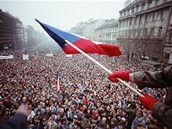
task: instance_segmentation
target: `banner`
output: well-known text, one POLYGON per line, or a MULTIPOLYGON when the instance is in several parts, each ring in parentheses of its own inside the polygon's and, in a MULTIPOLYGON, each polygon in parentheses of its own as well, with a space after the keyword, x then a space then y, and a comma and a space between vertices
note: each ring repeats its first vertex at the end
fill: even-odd
POLYGON ((23 60, 29 60, 29 55, 27 54, 23 54, 23 60))
POLYGON ((15 57, 12 55, 8 55, 10 56, 0 56, 1 61, 3 59, 13 59, 15 57))
POLYGON ((52 57, 53 55, 51 52, 50 54, 46 54, 47 57, 52 57))
POLYGON ((74 55, 70 54, 66 54, 66 57, 72 57, 74 55))

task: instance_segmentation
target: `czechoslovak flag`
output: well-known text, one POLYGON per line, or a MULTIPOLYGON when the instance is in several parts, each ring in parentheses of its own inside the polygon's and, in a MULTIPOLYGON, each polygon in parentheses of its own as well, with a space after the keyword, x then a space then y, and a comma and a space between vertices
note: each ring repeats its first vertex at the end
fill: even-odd
POLYGON ((60 91, 59 78, 59 71, 56 75, 56 83, 55 81, 56 85, 56 90, 57 92, 60 91))
POLYGON ((43 23, 37 20, 36 20, 50 36, 56 41, 66 54, 80 54, 80 52, 79 52, 64 41, 66 40, 70 42, 77 47, 86 53, 94 54, 105 55, 110 56, 108 57, 116 56, 120 56, 121 54, 121 50, 120 52, 119 46, 111 44, 99 43, 97 43, 95 42, 82 37, 63 31, 49 25, 43 23))

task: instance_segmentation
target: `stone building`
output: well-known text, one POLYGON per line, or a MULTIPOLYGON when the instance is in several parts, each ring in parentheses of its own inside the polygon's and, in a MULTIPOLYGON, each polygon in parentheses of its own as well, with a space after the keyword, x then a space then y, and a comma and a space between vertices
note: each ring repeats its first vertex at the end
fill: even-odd
POLYGON ((139 57, 146 58, 157 61, 165 61, 166 58, 168 61, 172 51, 172 19, 171 15, 172 1, 172 0, 135 0, 128 3, 127 1, 127 6, 123 8, 120 12, 119 25, 119 29, 117 41, 122 45, 131 60, 134 57, 139 57))
POLYGON ((95 30, 100 26, 105 23, 105 19, 97 19, 93 20, 95 19, 90 19, 87 23, 85 27, 84 26, 83 35, 84 37, 90 39, 91 40, 95 40, 95 30))
POLYGON ((118 33, 118 21, 114 20, 116 19, 112 19, 110 20, 106 20, 106 22, 95 30, 95 40, 98 41, 106 43, 116 43, 116 41, 118 33))
POLYGON ((75 26, 71 28, 69 32, 75 34, 82 36, 84 36, 84 29, 87 23, 88 22, 81 22, 79 23, 75 26))
POLYGON ((21 21, 17 18, 13 16, 9 13, 7 12, 3 12, 0 8, 0 48, 1 50, 8 49, 20 49, 22 46, 24 42, 24 29, 21 21))
POLYGON ((95 30, 103 24, 104 24, 106 20, 104 19, 90 19, 87 21, 78 23, 77 25, 71 28, 69 32, 74 34, 79 35, 91 40, 95 40, 95 30))

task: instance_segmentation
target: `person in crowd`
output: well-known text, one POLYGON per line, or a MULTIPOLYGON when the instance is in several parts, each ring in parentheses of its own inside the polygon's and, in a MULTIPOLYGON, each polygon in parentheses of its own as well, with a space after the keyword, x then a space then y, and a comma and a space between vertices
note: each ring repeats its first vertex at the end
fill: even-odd
POLYGON ((135 119, 133 121, 131 127, 131 129, 138 129, 138 127, 141 127, 146 128, 146 121, 143 115, 143 112, 141 110, 137 110, 135 119))
POLYGON ((27 129, 27 118, 29 115, 31 111, 29 109, 27 104, 21 104, 17 110, 14 116, 13 116, 8 120, 0 124, 0 129, 27 129))

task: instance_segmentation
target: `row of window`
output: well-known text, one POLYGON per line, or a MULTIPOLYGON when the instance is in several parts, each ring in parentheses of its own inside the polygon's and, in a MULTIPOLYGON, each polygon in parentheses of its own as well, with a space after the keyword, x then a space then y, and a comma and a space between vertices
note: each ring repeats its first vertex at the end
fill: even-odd
POLYGON ((160 4, 161 3, 165 2, 165 0, 150 0, 146 3, 144 2, 140 2, 134 6, 133 6, 127 10, 123 12, 120 13, 120 17, 124 17, 130 15, 131 15, 139 11, 141 11, 149 8, 154 7, 160 4))
POLYGON ((157 38, 161 37, 162 33, 162 27, 158 27, 160 28, 148 28, 150 29, 146 28, 142 29, 128 30, 119 31, 119 37, 157 37, 157 38))
POLYGON ((118 27, 116 28, 104 29, 98 30, 94 32, 101 33, 109 33, 118 32, 118 27))
POLYGON ((139 25, 146 23, 146 24, 152 22, 159 21, 163 22, 163 21, 165 17, 166 10, 158 10, 160 11, 149 13, 150 14, 145 14, 137 16, 133 18, 130 18, 129 20, 129 18, 125 20, 123 20, 119 23, 119 27, 128 27, 132 25, 136 25, 141 24, 139 25))
POLYGON ((116 40, 117 36, 118 35, 112 34, 108 35, 97 35, 99 36, 94 39, 98 40, 116 40))

